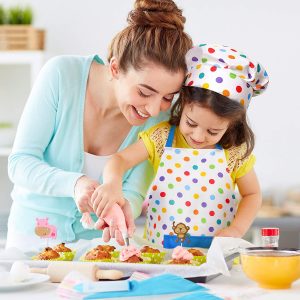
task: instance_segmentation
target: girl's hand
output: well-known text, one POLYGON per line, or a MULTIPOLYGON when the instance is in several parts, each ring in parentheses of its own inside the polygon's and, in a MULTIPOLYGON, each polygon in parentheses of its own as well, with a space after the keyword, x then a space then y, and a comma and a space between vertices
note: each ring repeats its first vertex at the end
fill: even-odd
MULTIPOLYGON (((109 242, 111 238, 115 238, 119 245, 124 246, 125 244, 121 231, 118 228, 114 221, 110 224, 108 224, 102 219, 100 219, 96 222, 95 227, 96 229, 103 230, 103 234, 102 236, 103 240, 105 243, 109 242)), ((125 219, 127 227, 128 237, 132 237, 134 232, 136 228, 134 222, 134 220, 129 202, 127 200, 123 200, 125 201, 123 207, 121 207, 124 214, 125 219)))
POLYGON ((232 225, 230 226, 225 228, 218 231, 215 235, 215 236, 222 237, 231 237, 240 238, 244 235, 236 226, 232 226, 232 225))
POLYGON ((104 218, 111 208, 115 203, 119 204, 122 208, 125 202, 123 195, 122 190, 117 188, 115 184, 111 183, 107 183, 105 184, 99 185, 95 190, 91 198, 91 203, 93 210, 98 217, 100 218, 104 218))
POLYGON ((93 208, 92 208, 90 200, 95 190, 99 185, 100 184, 96 181, 91 179, 85 176, 81 176, 77 181, 74 188, 74 199, 76 204, 79 211, 83 213, 88 212, 93 212, 93 208))

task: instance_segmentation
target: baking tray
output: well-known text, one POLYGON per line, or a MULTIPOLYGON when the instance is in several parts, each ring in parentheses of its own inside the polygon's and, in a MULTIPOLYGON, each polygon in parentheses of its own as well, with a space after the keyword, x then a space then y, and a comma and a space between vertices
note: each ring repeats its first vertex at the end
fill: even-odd
MULTIPOLYGON (((193 282, 198 283, 205 283, 223 274, 219 273, 216 273, 208 276, 203 276, 189 277, 185 278, 193 282)), ((233 253, 233 254, 226 256, 225 259, 227 265, 229 270, 231 269, 233 264, 233 260, 241 254, 238 253, 233 253)))
MULTIPOLYGON (((104 267, 109 269, 112 268, 120 270, 124 272, 126 276, 119 280, 125 280, 130 278, 131 274, 135 271, 141 272, 149 274, 149 270, 151 276, 158 275, 164 273, 169 273, 181 276, 193 282, 198 283, 205 283, 223 274, 217 273, 206 276, 197 275, 187 276, 184 275, 188 273, 193 274, 199 274, 198 266, 185 265, 157 264, 145 264, 123 263, 114 263, 107 265, 107 263, 96 263, 100 268, 104 267)), ((231 269, 233 264, 233 260, 241 254, 238 253, 234 253, 224 257, 229 270, 231 269)))
MULTIPOLYGON (((133 272, 137 271, 138 272, 147 273, 151 276, 158 275, 164 273, 169 273, 181 276, 193 282, 198 283, 205 283, 222 274, 219 273, 213 274, 207 276, 199 276, 198 266, 185 265, 157 264, 143 264, 127 263, 93 262, 81 262, 87 264, 95 264, 104 269, 114 269, 123 271, 125 276, 119 280, 126 280, 131 276, 133 272), (191 276, 187 276, 188 273, 191 276)), ((35 260, 22 260, 23 262, 31 267, 39 267, 43 268, 48 266, 49 261, 35 260)), ((233 262, 235 257, 239 256, 239 253, 233 253, 233 254, 226 256, 225 260, 229 269, 231 269, 233 262)), ((0 264, 8 269, 9 269, 14 261, 12 260, 1 260, 0 264)), ((74 262, 78 262, 76 259, 74 262)), ((72 263, 72 261, 69 262, 72 263)))

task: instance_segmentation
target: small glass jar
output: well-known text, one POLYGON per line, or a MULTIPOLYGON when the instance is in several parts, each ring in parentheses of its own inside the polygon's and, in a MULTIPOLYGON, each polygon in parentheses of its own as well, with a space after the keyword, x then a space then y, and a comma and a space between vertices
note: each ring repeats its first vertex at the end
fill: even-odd
POLYGON ((261 228, 262 243, 262 247, 278 247, 279 241, 279 228, 261 228))

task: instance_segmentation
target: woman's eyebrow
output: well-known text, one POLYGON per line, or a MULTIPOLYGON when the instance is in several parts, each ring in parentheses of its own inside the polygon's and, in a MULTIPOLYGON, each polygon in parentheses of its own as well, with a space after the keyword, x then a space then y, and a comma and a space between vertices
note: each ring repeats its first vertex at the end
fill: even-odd
MULTIPOLYGON (((144 84, 139 84, 139 85, 152 91, 156 93, 160 93, 152 87, 148 85, 144 84)), ((172 95, 170 94, 174 95, 180 92, 181 91, 174 91, 176 92, 172 92, 167 95, 172 95)))
POLYGON ((145 84, 139 84, 139 85, 148 89, 156 93, 157 93, 159 92, 150 86, 145 84))

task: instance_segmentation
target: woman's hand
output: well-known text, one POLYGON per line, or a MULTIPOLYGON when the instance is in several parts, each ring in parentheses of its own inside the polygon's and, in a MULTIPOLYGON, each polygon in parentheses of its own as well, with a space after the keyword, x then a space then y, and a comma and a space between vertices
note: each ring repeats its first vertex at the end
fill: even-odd
POLYGON ((215 235, 215 236, 220 237, 229 237, 240 238, 244 235, 243 234, 240 229, 235 226, 232 226, 232 225, 218 231, 215 235))
MULTIPOLYGON (((104 242, 109 242, 111 238, 115 238, 118 244, 122 246, 126 245, 125 244, 121 231, 119 230, 115 220, 112 220, 111 224, 107 224, 103 219, 100 219, 96 222, 95 227, 96 229, 103 230, 103 234, 102 237, 104 242)), ((132 237, 135 230, 135 227, 134 220, 131 208, 129 202, 125 199, 123 207, 121 207, 124 214, 126 224, 127 228, 127 232, 129 237, 132 237)))
POLYGON ((91 198, 95 190, 99 185, 100 184, 96 181, 91 179, 86 176, 81 176, 77 181, 74 188, 74 199, 76 204, 79 211, 83 213, 88 212, 93 212, 93 209, 91 205, 91 198))
POLYGON ((91 203, 93 210, 98 217, 100 218, 104 218, 115 203, 119 204, 121 207, 124 205, 125 201, 123 197, 122 189, 115 186, 117 185, 113 183, 107 183, 99 186, 96 189, 92 195, 91 199, 91 203))

